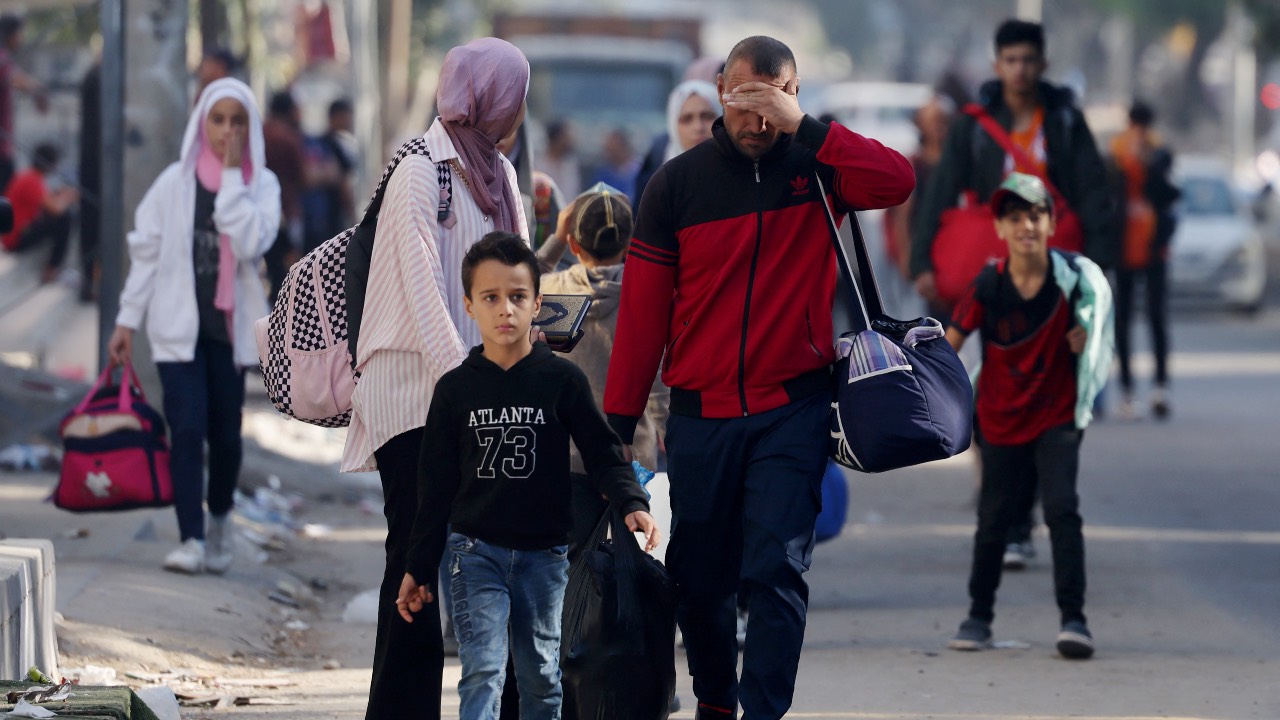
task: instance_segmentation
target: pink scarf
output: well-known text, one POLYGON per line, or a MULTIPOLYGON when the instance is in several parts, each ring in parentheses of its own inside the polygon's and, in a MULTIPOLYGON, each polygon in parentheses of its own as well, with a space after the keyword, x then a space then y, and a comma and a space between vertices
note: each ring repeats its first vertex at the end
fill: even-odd
MULTIPOLYGON (((231 248, 230 238, 224 233, 219 234, 219 244, 218 281, 214 301, 215 308, 222 311, 226 317, 229 337, 235 338, 233 318, 235 303, 235 279, 237 268, 237 260, 231 248)), ((214 153, 205 139, 202 124, 199 134, 200 149, 197 156, 196 169, 197 181, 207 189, 215 193, 220 191, 224 161, 214 153)), ((242 155, 241 170, 244 181, 247 185, 252 175, 252 164, 247 147, 242 155)))
POLYGON ((470 193, 481 210, 495 219, 495 229, 516 232, 517 198, 507 181, 500 154, 494 145, 513 130, 526 96, 529 80, 529 65, 520 50, 508 42, 495 38, 481 38, 450 50, 445 59, 438 84, 437 105, 441 121, 460 155, 467 174, 470 193))

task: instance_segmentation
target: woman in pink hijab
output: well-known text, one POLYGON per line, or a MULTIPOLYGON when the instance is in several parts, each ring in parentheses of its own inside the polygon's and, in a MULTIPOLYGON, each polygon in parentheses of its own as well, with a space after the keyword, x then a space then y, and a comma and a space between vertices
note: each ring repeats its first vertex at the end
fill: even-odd
MULTIPOLYGON (((438 85, 437 104, 440 113, 423 137, 430 154, 405 156, 389 180, 376 230, 356 360, 361 376, 353 397, 353 411, 342 463, 344 472, 379 470, 384 493, 384 513, 387 519, 386 567, 380 591, 377 634, 367 718, 438 718, 443 656, 439 611, 434 603, 411 624, 404 621, 396 608, 416 508, 423 429, 434 386, 440 375, 461 363, 468 349, 481 343, 480 334, 464 310, 460 265, 468 248, 492 230, 505 230, 529 237, 513 167, 495 146, 524 120, 529 64, 517 47, 497 38, 481 38, 452 49, 446 57, 438 85)), ((422 472, 430 472, 430 459, 425 460, 422 472)))

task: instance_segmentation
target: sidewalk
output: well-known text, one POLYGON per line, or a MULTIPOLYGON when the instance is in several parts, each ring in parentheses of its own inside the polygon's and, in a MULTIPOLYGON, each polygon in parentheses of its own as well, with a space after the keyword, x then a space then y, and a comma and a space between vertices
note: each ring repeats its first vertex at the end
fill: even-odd
MULTIPOLYGON (((58 567, 58 634, 62 671, 92 665, 114 668, 120 679, 136 686, 146 685, 142 678, 126 678, 126 673, 161 674, 174 670, 206 679, 223 678, 240 682, 212 684, 207 693, 270 698, 280 694, 245 682, 273 677, 286 678, 290 688, 325 687, 354 718, 363 707, 373 640, 372 625, 341 625, 341 615, 347 598, 380 580, 384 520, 360 507, 380 508, 380 495, 319 468, 296 465, 294 471, 281 476, 281 495, 296 495, 295 521, 312 524, 312 537, 284 533, 282 526, 237 519, 237 562, 226 576, 184 576, 161 571, 161 559, 179 541, 172 509, 77 515, 58 510, 44 500, 57 478, 49 473, 0 473, 0 535, 45 538, 54 541, 58 567), (245 530, 255 530, 269 539, 264 548, 245 540, 245 530)), ((281 461, 258 450, 248 454, 241 488, 251 493, 281 461)), ((218 717, 237 717, 220 710, 218 717)))

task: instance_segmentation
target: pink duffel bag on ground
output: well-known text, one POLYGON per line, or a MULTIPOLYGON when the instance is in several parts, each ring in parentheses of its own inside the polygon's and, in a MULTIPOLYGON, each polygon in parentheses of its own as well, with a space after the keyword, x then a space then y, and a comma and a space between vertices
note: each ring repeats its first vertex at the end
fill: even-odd
POLYGON ((108 511, 173 505, 173 490, 169 467, 169 447, 165 422, 160 414, 147 403, 142 388, 136 381, 131 365, 125 364, 119 386, 111 385, 114 367, 106 368, 83 400, 60 423, 64 452, 60 477, 52 498, 57 507, 74 512, 108 511))

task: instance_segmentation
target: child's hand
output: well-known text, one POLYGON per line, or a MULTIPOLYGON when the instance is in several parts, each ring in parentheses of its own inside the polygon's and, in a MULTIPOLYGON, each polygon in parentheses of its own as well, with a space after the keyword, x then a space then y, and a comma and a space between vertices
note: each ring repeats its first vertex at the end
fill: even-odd
POLYGON ((557 226, 554 234, 561 239, 567 241, 568 237, 572 234, 572 225, 575 203, 571 201, 560 212, 557 219, 557 226))
POLYGON ((1075 354, 1081 353, 1084 348, 1087 338, 1087 332, 1083 327, 1077 325, 1070 330, 1066 336, 1070 351, 1075 354))
POLYGON ((410 574, 406 573, 404 577, 396 604, 397 609, 403 619, 409 623, 413 622, 412 614, 421 610, 425 604, 432 602, 433 596, 427 585, 419 585, 410 574))
POLYGON ((634 532, 643 532, 646 538, 645 552, 650 552, 660 544, 661 534, 656 522, 652 516, 646 511, 635 511, 626 516, 625 521, 627 528, 634 532))

